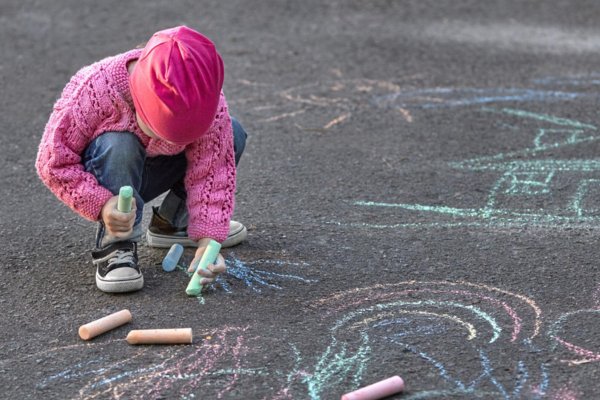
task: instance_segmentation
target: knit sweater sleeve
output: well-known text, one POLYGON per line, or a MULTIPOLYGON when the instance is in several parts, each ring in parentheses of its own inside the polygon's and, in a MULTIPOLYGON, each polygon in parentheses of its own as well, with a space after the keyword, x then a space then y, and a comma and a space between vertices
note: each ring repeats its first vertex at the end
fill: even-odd
POLYGON ((114 120, 114 112, 108 104, 112 103, 103 99, 107 93, 102 93, 93 80, 80 78, 77 74, 64 89, 61 97, 54 106, 53 111, 46 126, 39 148, 35 165, 39 176, 45 185, 64 203, 86 219, 94 221, 99 219, 102 207, 113 194, 108 190, 100 185, 92 174, 85 171, 82 162, 82 155, 85 149, 95 135, 102 130, 103 121, 114 120))
POLYGON ((188 162, 185 180, 187 195, 187 205, 189 213, 188 233, 192 239, 196 240, 207 237, 223 242, 227 237, 229 230, 229 224, 234 208, 234 198, 236 183, 236 173, 231 120, 223 93, 215 120, 208 132, 186 148, 186 155, 188 162))

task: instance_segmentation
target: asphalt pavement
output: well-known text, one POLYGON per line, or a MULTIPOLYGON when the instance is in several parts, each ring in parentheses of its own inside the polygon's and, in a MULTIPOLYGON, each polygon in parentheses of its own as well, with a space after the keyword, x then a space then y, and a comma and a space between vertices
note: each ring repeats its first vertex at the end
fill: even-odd
MULTIPOLYGON (((0 180, 2 191, 0 211, 0 399, 335 399, 357 388, 399 374, 406 388, 396 399, 591 399, 600 397, 600 245, 600 123, 597 110, 600 91, 600 5, 593 1, 429 1, 365 0, 301 1, 58 1, 5 0, 0 4, 1 86, 0 180), (226 64, 225 92, 232 112, 250 134, 238 171, 235 218, 246 225, 250 234, 244 244, 222 251, 229 269, 197 299, 184 294, 189 278, 183 266, 167 274, 160 264, 167 251, 140 245, 139 256, 146 283, 142 291, 116 296, 97 291, 90 255, 96 225, 75 215, 44 187, 33 168, 37 147, 53 105, 67 81, 80 67, 137 46, 158 30, 184 23, 213 38, 226 64), (189 328, 194 332, 193 344, 132 346, 124 340, 130 329, 189 328), (85 343, 77 335, 78 326, 122 309, 130 309, 133 321, 85 343)), ((189 248, 183 261, 192 260, 189 248)))

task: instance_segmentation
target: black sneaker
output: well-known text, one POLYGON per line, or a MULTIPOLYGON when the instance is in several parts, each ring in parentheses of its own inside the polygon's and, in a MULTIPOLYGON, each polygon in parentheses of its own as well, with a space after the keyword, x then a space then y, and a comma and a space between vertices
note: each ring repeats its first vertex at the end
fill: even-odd
MULTIPOLYGON (((168 248, 177 243, 185 247, 197 247, 197 242, 190 239, 187 233, 187 227, 179 228, 175 227, 158 213, 158 207, 152 207, 153 213, 146 236, 148 245, 152 247, 163 248, 168 248)), ((247 230, 245 226, 239 222, 231 220, 230 227, 227 239, 222 244, 222 248, 232 247, 240 243, 246 239, 247 235, 247 230)))
POLYGON ((117 293, 137 291, 142 288, 144 283, 143 276, 137 264, 138 260, 137 253, 137 243, 130 241, 122 241, 110 244, 103 248, 92 252, 93 263, 97 266, 96 277, 96 285, 101 291, 111 293, 117 293))

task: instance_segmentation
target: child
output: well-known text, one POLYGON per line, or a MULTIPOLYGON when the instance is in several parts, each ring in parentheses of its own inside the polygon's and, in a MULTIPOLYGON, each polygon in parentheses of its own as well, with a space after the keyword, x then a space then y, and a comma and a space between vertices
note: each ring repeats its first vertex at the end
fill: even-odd
MULTIPOLYGON (((241 125, 229 115, 226 101, 222 91, 224 68, 222 59, 210 39, 187 27, 182 26, 156 32, 143 49, 136 49, 102 60, 82 69, 73 76, 55 104, 39 147, 36 163, 38 174, 46 186, 65 204, 85 218, 99 222, 96 238, 96 249, 91 253, 96 268, 96 284, 103 292, 128 292, 143 288, 143 277, 137 263, 137 243, 142 235, 141 221, 144 204, 168 191, 160 207, 153 208, 153 215, 146 235, 149 246, 169 247, 174 243, 198 247, 191 265, 201 257, 209 241, 213 238, 225 247, 236 245, 246 238, 247 232, 243 225, 232 220, 236 182, 236 167, 245 146, 246 134, 241 125), (135 190, 131 213, 118 212, 116 206, 120 186, 129 185, 135 190)), ((216 262, 205 271, 199 271, 205 285, 212 282, 217 275, 225 270, 224 258, 220 254, 216 262)))

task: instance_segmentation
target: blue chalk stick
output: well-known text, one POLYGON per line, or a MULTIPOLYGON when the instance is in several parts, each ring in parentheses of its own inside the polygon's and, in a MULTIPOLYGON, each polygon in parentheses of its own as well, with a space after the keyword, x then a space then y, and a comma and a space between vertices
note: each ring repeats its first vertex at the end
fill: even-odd
POLYGON ((171 272, 176 268, 181 257, 183 253, 184 249, 182 245, 175 243, 177 244, 173 244, 163 260, 162 265, 163 270, 167 272, 171 272))

